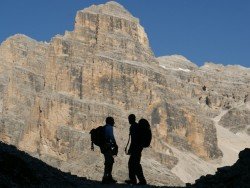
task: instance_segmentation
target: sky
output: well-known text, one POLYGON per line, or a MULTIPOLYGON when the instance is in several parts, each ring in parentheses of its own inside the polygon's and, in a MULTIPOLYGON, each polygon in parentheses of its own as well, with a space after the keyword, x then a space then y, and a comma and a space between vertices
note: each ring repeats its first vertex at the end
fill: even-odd
MULTIPOLYGON (((207 62, 212 62, 226 65, 229 64, 238 64, 246 67, 250 67, 250 0, 115 0, 126 8, 134 16, 140 19, 140 24, 144 27, 149 39, 151 47, 156 57, 175 54, 183 55, 190 60, 200 66, 207 62)), ((107 0, 0 0, 0 43, 10 36, 17 33, 21 33, 39 41, 48 41, 57 34, 64 34, 65 30, 69 31, 73 30, 76 12, 93 4, 101 4, 107 2, 107 0)))

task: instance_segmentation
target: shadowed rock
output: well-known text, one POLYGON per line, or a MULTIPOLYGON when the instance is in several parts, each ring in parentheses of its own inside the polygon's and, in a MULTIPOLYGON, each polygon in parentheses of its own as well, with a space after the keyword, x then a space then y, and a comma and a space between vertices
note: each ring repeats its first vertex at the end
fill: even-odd
MULTIPOLYGON (((22 151, 17 150, 16 147, 0 142, 0 187, 6 188, 11 187, 111 187, 108 185, 101 185, 101 183, 97 181, 89 180, 84 177, 78 177, 78 176, 63 172, 56 168, 52 167, 41 161, 33 157, 22 151)), ((131 187, 124 184, 115 184, 110 186, 120 187, 131 187)), ((156 186, 152 186, 148 185, 147 187, 158 187, 156 186)))
POLYGON ((245 188, 249 187, 250 183, 250 148, 245 149, 239 153, 239 158, 235 164, 231 166, 221 167, 223 168, 218 168, 216 174, 214 175, 210 175, 202 176, 200 179, 196 180, 195 184, 194 185, 188 187, 206 188, 219 187, 224 188, 229 187, 236 188, 240 187, 245 188))

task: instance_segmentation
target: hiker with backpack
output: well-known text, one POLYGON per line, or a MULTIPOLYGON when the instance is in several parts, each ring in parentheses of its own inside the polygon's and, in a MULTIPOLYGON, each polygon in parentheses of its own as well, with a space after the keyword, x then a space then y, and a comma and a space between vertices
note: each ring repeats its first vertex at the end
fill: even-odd
POLYGON ((117 155, 118 151, 118 147, 113 133, 113 128, 115 123, 113 117, 107 117, 106 120, 106 125, 102 126, 99 127, 90 131, 92 144, 90 149, 94 150, 94 144, 100 147, 101 152, 104 156, 105 161, 104 164, 104 173, 102 181, 103 185, 104 184, 116 183, 117 181, 113 179, 112 174, 113 165, 114 161, 114 155, 117 155))
POLYGON ((128 116, 128 120, 131 126, 130 127, 129 140, 127 145, 125 149, 126 154, 130 155, 129 162, 128 161, 129 176, 129 180, 125 180, 125 183, 135 185, 141 185, 146 185, 147 183, 143 174, 143 172, 142 167, 140 163, 141 159, 141 155, 143 148, 148 147, 149 147, 152 137, 152 135, 149 123, 146 119, 141 119, 138 124, 136 121, 136 117, 133 113, 128 116), (128 150, 127 152, 127 147, 129 143, 129 142, 131 138, 131 142, 128 150), (137 184, 137 182, 137 177, 139 181, 139 183, 137 184))

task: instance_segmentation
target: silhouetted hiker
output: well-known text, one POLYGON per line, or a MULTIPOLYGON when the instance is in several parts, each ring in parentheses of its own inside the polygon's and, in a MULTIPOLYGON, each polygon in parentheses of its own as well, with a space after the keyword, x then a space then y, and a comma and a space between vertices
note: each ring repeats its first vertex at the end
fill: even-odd
POLYGON ((112 171, 114 160, 113 156, 118 154, 118 147, 115 140, 113 132, 113 127, 115 123, 113 118, 111 117, 107 117, 106 119, 106 123, 104 126, 100 126, 91 130, 90 132, 91 136, 91 149, 94 150, 94 144, 100 147, 101 152, 104 156, 105 161, 104 164, 105 165, 104 169, 104 173, 102 181, 102 183, 107 184, 116 182, 117 181, 113 179, 112 175, 112 171))
POLYGON ((102 181, 103 184, 116 183, 117 181, 113 179, 112 174, 112 172, 114 160, 113 156, 116 155, 117 155, 118 149, 115 138, 113 132, 113 127, 115 123, 113 117, 107 117, 106 120, 106 124, 104 127, 105 142, 101 148, 101 152, 103 153, 105 161, 104 165, 105 165, 104 169, 104 173, 102 181))
MULTIPOLYGON (((140 124, 136 123, 136 117, 133 113, 128 116, 128 120, 131 126, 130 127, 129 139, 128 144, 130 140, 131 137, 131 141, 129 149, 127 153, 130 156, 128 164, 129 174, 129 180, 125 180, 126 183, 129 184, 138 185, 145 185, 147 184, 144 176, 143 173, 142 167, 140 163, 141 159, 141 153, 143 149, 143 145, 141 139, 144 133, 140 131, 140 124), (137 182, 137 177, 139 181, 139 183, 137 184, 137 182)), ((128 143, 125 149, 125 152, 127 149, 128 143)), ((146 122, 142 122, 140 123, 144 123, 146 122)))

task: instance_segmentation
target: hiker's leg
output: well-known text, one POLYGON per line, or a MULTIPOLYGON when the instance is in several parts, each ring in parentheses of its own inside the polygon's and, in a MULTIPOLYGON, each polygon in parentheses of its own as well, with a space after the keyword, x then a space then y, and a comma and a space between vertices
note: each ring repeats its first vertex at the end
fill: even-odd
POLYGON ((112 155, 110 155, 109 158, 108 172, 108 176, 111 177, 112 177, 112 171, 113 167, 114 159, 112 155))
POLYGON ((106 178, 108 175, 108 161, 107 163, 108 159, 107 155, 108 154, 104 153, 104 173, 103 178, 106 178))
POLYGON ((139 180, 140 183, 146 183, 146 182, 143 172, 142 167, 140 163, 141 159, 141 153, 137 153, 135 156, 135 166, 136 172, 135 170, 136 175, 139 180))
POLYGON ((105 167, 104 172, 104 177, 112 177, 112 171, 114 160, 113 156, 112 156, 111 152, 107 152, 104 154, 105 160, 105 164, 104 162, 105 167))
POLYGON ((136 172, 135 165, 135 156, 132 154, 131 153, 128 164, 129 172, 129 179, 132 181, 136 183, 136 175, 135 170, 136 172))
POLYGON ((117 181, 113 179, 112 175, 112 171, 114 160, 113 156, 111 152, 106 152, 104 155, 105 161, 104 165, 105 165, 104 171, 104 175, 102 181, 103 185, 104 184, 116 183, 117 181))

